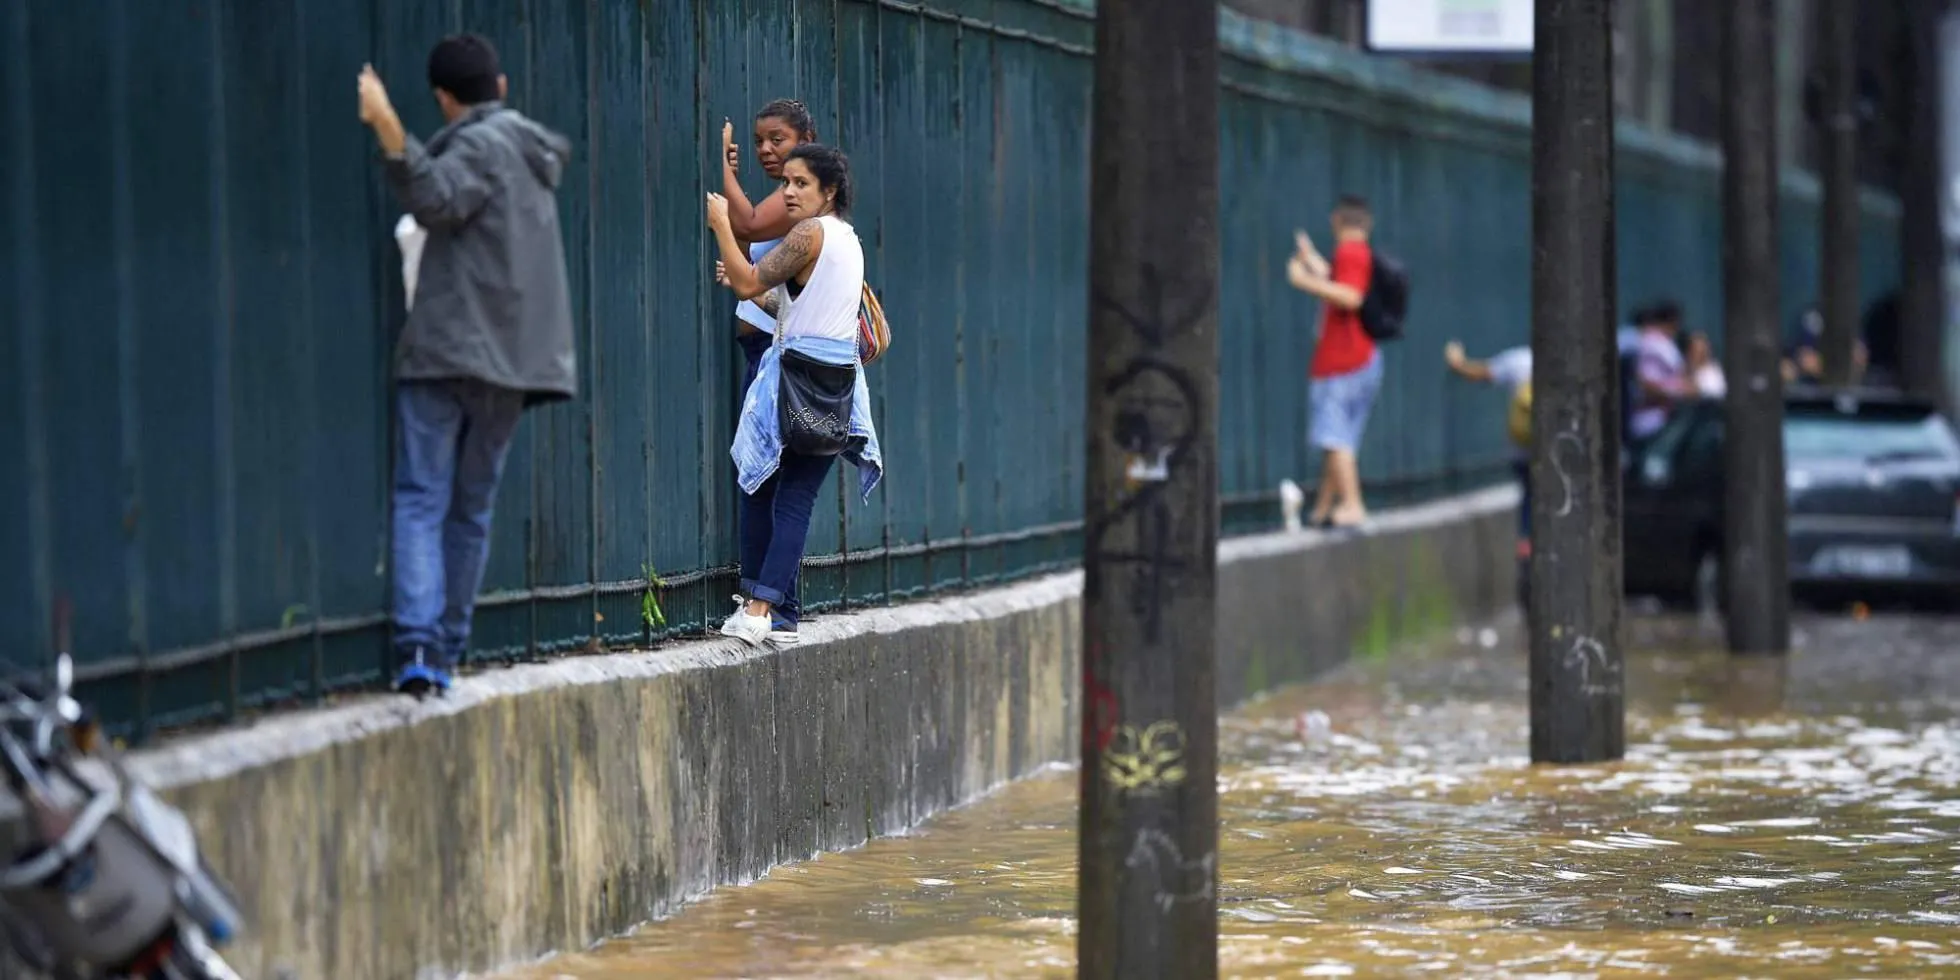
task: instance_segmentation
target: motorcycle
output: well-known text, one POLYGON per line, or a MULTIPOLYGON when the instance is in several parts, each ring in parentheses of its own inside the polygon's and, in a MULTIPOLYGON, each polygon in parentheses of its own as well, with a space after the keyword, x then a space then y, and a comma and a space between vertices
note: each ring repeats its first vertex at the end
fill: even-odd
POLYGON ((216 949, 235 936, 244 920, 234 897, 202 861, 190 821, 133 776, 104 742, 95 719, 70 694, 74 672, 68 655, 59 656, 52 687, 44 693, 33 682, 0 680, 0 805, 15 803, 26 843, 0 871, 0 934, 19 961, 55 980, 240 980, 216 949))

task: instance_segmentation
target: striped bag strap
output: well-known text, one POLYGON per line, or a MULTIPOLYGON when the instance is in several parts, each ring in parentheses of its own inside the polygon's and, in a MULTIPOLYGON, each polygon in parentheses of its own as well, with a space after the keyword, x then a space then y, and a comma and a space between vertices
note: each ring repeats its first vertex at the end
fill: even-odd
POLYGON ((867 281, 862 287, 861 296, 858 349, 860 362, 867 365, 882 357, 891 344, 889 326, 879 298, 867 281))

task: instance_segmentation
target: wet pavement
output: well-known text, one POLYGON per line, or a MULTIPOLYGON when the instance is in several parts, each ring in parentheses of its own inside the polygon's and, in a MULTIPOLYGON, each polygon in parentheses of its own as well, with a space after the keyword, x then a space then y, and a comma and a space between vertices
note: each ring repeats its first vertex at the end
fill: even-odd
MULTIPOLYGON (((1960 619, 1802 620, 1797 653, 1785 661, 1730 661, 1707 622, 1635 620, 1629 665, 1628 757, 1620 764, 1551 768, 1528 765, 1524 656, 1513 626, 1464 631, 1430 649, 1351 666, 1317 684, 1283 691, 1225 719, 1221 742, 1221 974, 1227 976, 1807 977, 1960 977, 1960 619)), ((647 977, 1064 977, 1073 975, 1075 773, 1058 769, 935 820, 911 835, 778 870, 756 885, 724 889, 628 938, 512 974, 527 980, 647 977)))

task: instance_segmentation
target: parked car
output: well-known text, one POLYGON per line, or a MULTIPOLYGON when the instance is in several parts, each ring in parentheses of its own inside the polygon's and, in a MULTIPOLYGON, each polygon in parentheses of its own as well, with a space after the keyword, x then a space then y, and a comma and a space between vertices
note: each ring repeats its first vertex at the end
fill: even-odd
MULTIPOLYGON (((1784 426, 1791 586, 1800 596, 1921 597, 1948 602, 1960 596, 1960 438, 1934 403, 1890 392, 1864 391, 1850 394, 1795 393, 1787 398, 1784 426)), ((1625 578, 1628 593, 1653 595, 1670 604, 1691 607, 1721 595, 1724 489, 1723 466, 1724 413, 1720 402, 1706 401, 1684 406, 1661 432, 1624 456, 1625 578)))

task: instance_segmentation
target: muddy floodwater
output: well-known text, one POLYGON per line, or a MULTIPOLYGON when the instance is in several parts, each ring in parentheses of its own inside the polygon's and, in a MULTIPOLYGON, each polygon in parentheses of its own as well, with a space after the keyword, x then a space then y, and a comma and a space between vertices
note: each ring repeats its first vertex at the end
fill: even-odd
MULTIPOLYGON (((1524 659, 1514 628, 1464 631, 1426 650, 1350 666, 1320 683, 1277 693, 1225 719, 1221 744, 1220 958, 1223 976, 1780 977, 1960 977, 1960 623, 1904 619, 1804 621, 1786 670, 1734 669, 1706 624, 1638 620, 1629 668, 1628 756, 1623 763, 1553 769, 1528 765, 1524 659)), ((534 980, 666 977, 1071 977, 1074 957, 1075 773, 1057 769, 928 823, 913 834, 778 870, 754 885, 722 889, 674 917, 587 953, 562 956, 511 976, 534 980)))

